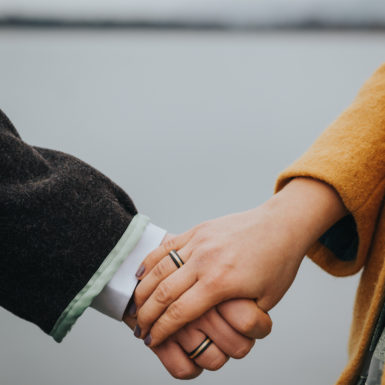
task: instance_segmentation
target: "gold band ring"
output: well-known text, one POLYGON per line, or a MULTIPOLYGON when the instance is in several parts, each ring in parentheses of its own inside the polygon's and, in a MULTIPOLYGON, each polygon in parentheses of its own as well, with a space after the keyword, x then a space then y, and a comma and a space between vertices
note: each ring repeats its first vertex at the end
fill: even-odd
POLYGON ((184 265, 184 263, 180 256, 179 255, 176 250, 171 250, 173 251, 170 251, 169 255, 175 264, 177 268, 183 267, 181 266, 184 265))
POLYGON ((198 357, 211 345, 212 341, 209 337, 206 337, 203 342, 199 345, 192 351, 189 354, 188 352, 188 357, 191 359, 195 359, 198 357))

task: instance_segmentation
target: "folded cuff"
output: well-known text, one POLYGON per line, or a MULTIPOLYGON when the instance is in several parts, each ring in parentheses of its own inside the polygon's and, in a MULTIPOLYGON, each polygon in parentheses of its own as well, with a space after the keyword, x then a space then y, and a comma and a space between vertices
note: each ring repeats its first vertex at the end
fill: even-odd
POLYGON ((307 177, 321 181, 333 187, 340 197, 350 214, 338 222, 332 227, 316 242, 312 246, 307 253, 308 257, 330 274, 337 276, 346 276, 356 274, 363 266, 367 257, 375 225, 376 217, 375 212, 381 189, 375 189, 374 193, 365 201, 363 205, 357 208, 352 205, 350 197, 343 188, 340 188, 333 178, 326 173, 322 173, 315 167, 305 166, 303 161, 299 160, 280 175, 277 181, 275 191, 278 192, 291 180, 297 177, 307 177))
POLYGON ((90 305, 94 299, 103 289, 113 276, 128 255, 135 247, 139 241, 146 227, 149 222, 149 218, 138 213, 132 220, 128 227, 116 245, 103 262, 95 273, 81 291, 74 298, 59 317, 50 333, 50 334, 57 342, 61 342, 76 321, 90 305))
POLYGON ((105 286, 98 296, 97 295, 91 305, 93 308, 121 322, 130 299, 137 285, 138 280, 135 274, 140 265, 148 254, 153 250, 160 245, 166 234, 166 230, 160 228, 150 223, 146 227, 139 241, 135 247, 126 257, 124 261, 109 282, 105 286))

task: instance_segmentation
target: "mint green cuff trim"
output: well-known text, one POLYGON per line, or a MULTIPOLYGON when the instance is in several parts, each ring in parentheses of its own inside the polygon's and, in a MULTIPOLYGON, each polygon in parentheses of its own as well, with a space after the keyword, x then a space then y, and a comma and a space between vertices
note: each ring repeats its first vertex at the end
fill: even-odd
POLYGON ((115 273, 128 255, 134 248, 139 241, 146 227, 149 222, 149 218, 138 213, 132 220, 128 227, 114 248, 109 254, 92 277, 81 291, 76 296, 62 313, 56 322, 50 334, 57 342, 61 342, 76 321, 90 305, 95 297, 101 292, 104 287, 112 278, 115 273))

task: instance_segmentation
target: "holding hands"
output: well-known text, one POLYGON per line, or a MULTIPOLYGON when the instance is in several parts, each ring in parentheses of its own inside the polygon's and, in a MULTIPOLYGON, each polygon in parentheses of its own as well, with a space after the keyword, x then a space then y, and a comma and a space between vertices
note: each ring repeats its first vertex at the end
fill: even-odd
MULTIPOLYGON (((254 301, 246 299, 239 299, 225 302, 211 309, 202 316, 185 326, 159 345, 151 348, 169 372, 176 378, 185 379, 193 378, 199 375, 203 369, 212 370, 217 370, 225 364, 230 357, 239 359, 247 355, 253 346, 256 338, 262 338, 270 333, 272 324, 270 317, 258 307, 254 301)), ((137 323, 135 316, 135 305, 131 305, 127 310, 123 321, 133 329, 137 323)), ((167 236, 165 242, 169 242, 171 237, 167 236)), ((138 327, 136 326, 135 333, 138 337, 138 327)))
MULTIPOLYGON (((239 359, 247 355, 255 343, 255 338, 261 338, 270 333, 272 323, 269 316, 260 310, 252 300, 233 300, 219 305, 216 309, 212 309, 202 316, 179 330, 173 335, 157 346, 151 348, 174 378, 187 379, 197 377, 204 369, 211 370, 217 370, 223 366, 230 357, 239 359)), ((136 323, 135 317, 126 314, 123 321, 133 329, 136 323)))
POLYGON ((261 206, 247 212, 231 215, 204 223, 183 234, 171 239, 149 254, 138 271, 138 278, 142 280, 135 293, 135 301, 137 308, 137 325, 136 334, 145 340, 148 346, 155 347, 190 322, 200 317, 211 309, 227 300, 237 298, 248 298, 256 301, 259 308, 267 312, 277 304, 293 282, 306 251, 325 231, 346 214, 346 209, 333 189, 324 183, 306 178, 296 178, 281 191, 261 206), (178 269, 169 254, 173 249, 185 264, 178 269))

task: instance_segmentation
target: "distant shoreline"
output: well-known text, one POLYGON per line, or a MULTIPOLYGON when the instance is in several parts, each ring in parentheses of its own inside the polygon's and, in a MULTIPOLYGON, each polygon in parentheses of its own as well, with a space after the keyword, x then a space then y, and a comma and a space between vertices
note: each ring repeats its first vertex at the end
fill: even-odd
POLYGON ((385 23, 372 24, 366 23, 325 23, 314 20, 309 20, 296 23, 272 23, 268 25, 252 23, 244 24, 211 21, 205 22, 193 21, 189 22, 185 21, 168 20, 164 21, 148 20, 123 20, 101 19, 81 19, 26 17, 11 16, 0 17, 0 28, 25 28, 48 29, 139 29, 166 30, 225 31, 251 31, 292 30, 328 30, 345 31, 368 30, 373 31, 377 30, 381 31, 385 30, 385 23))

